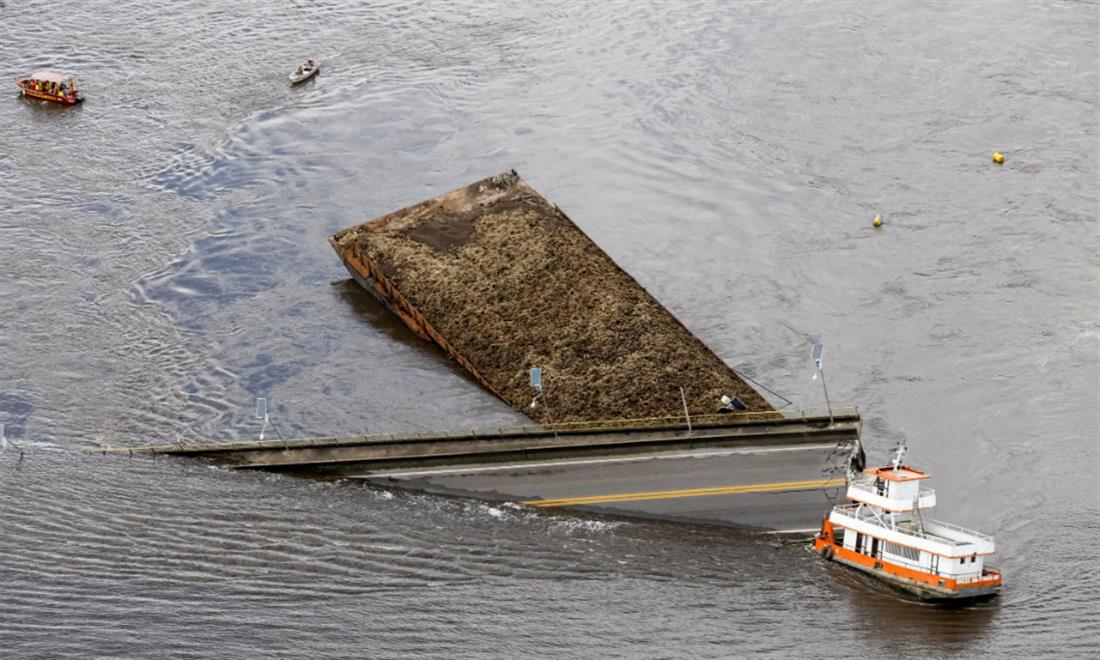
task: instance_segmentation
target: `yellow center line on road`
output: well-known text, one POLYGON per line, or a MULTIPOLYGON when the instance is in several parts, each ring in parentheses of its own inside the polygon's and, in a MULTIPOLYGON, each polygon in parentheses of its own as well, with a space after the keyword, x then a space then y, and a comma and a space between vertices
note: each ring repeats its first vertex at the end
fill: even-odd
POLYGON ((642 492, 567 498, 522 501, 521 504, 544 508, 627 502, 650 500, 748 493, 756 493, 821 489, 844 486, 847 480, 841 476, 835 478, 772 483, 677 490, 642 492))

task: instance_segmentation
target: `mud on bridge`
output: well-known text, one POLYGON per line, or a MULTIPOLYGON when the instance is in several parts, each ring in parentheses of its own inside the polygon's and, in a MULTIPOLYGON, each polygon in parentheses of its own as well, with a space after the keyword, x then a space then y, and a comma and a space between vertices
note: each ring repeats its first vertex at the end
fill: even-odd
POLYGON ((714 414, 722 395, 740 398, 752 413, 772 411, 772 407, 574 224, 562 210, 548 202, 511 170, 337 233, 329 240, 353 277, 418 335, 442 348, 478 381, 517 410, 542 423, 683 415, 679 387, 683 387, 691 415, 714 414), (532 409, 528 372, 532 366, 542 367, 546 401, 532 409))

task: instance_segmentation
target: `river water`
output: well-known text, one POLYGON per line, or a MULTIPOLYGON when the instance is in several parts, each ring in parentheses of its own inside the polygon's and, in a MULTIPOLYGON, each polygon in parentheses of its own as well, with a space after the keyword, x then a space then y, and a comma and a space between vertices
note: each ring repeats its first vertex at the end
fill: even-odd
POLYGON ((0 6, 0 298, 0 421, 11 444, 0 456, 0 647, 8 657, 399 657, 727 657, 759 652, 780 656, 1086 655, 1098 650, 1100 623, 1100 231, 1098 223, 1098 5, 1092 2, 899 4, 895 3, 406 3, 8 0, 0 6), (822 403, 806 349, 821 339, 831 398, 860 405, 870 458, 881 460, 903 438, 913 461, 933 471, 944 518, 995 534, 1007 586, 998 601, 962 609, 923 606, 792 545, 729 530, 562 514, 258 473, 236 473, 181 459, 131 459, 85 452, 97 446, 255 437, 254 397, 269 396, 276 428, 287 436, 490 426, 524 421, 352 286, 325 238, 339 229, 514 167, 726 360, 802 405, 822 403), (88 101, 65 109, 20 99, 11 79, 47 65, 76 72, 88 101), (288 71, 311 55, 324 66, 316 80, 290 89, 288 71))

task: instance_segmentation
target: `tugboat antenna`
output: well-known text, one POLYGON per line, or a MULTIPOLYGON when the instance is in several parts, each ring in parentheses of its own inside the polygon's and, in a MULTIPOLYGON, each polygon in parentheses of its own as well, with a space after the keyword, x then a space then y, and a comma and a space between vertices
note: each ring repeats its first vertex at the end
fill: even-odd
POLYGON ((899 440, 896 450, 896 454, 892 462, 893 469, 897 472, 903 460, 907 450, 904 440, 899 440))

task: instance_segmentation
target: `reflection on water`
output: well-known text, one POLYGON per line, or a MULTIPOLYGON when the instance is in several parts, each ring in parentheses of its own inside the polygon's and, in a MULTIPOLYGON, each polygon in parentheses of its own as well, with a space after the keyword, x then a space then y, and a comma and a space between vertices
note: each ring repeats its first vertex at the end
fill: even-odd
POLYGON ((1100 257, 1097 244, 1097 18, 1091 5, 761 5, 689 2, 662 7, 569 5, 279 3, 268 5, 125 0, 106 12, 78 3, 0 5, 0 68, 6 80, 45 66, 75 71, 88 101, 71 109, 0 94, 0 419, 26 453, 0 453, 0 634, 15 655, 349 655, 584 655, 725 656, 755 652, 803 656, 826 638, 833 655, 1082 654, 1097 647, 1097 484, 1097 471, 1100 257), (996 534, 1007 587, 997 602, 959 609, 927 607, 801 550, 722 530, 530 512, 512 507, 213 468, 202 463, 86 455, 95 445, 255 438, 254 400, 263 396, 284 435, 405 431, 514 424, 523 420, 353 286, 325 239, 337 230, 514 166, 727 361, 798 402, 819 403, 804 347, 817 339, 828 344, 831 393, 862 406, 871 461, 903 437, 936 479, 944 518, 996 534), (285 75, 307 56, 326 69, 310 83, 290 88, 285 75), (1001 168, 988 162, 993 149, 1007 154, 1001 168))

